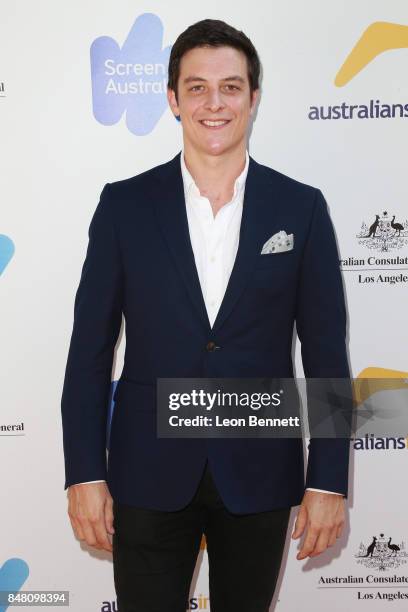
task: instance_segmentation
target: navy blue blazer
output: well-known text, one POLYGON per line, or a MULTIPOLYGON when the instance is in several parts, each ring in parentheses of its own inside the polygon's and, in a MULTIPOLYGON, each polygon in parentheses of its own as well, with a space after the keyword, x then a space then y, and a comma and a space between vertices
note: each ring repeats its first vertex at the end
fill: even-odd
POLYGON ((346 439, 311 439, 305 480, 302 439, 294 438, 169 439, 156 437, 156 378, 161 377, 293 377, 292 348, 294 323, 300 340, 305 377, 350 377, 346 349, 346 314, 339 258, 332 223, 321 191, 286 176, 250 158, 245 191, 238 252, 227 289, 212 329, 209 323, 189 236, 179 152, 173 159, 133 177, 105 185, 89 226, 89 242, 74 305, 74 319, 61 400, 66 486, 89 480, 106 479, 112 496, 117 502, 168 511, 180 509, 192 499, 207 460, 225 506, 234 513, 259 512, 301 503, 305 486, 347 493, 350 442, 346 439), (114 394, 115 405, 108 444, 106 434, 113 356, 124 313, 126 338, 124 366, 114 394), (266 256, 259 254, 266 240, 281 229, 294 234, 294 250, 266 256), (220 349, 207 350, 212 340, 220 349))

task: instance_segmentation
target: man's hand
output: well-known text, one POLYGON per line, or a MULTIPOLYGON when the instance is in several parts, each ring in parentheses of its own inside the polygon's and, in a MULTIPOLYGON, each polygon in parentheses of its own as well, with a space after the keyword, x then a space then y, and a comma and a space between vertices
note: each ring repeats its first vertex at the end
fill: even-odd
POLYGON ((113 501, 105 482, 99 483, 88 483, 72 485, 68 487, 68 512, 74 532, 80 540, 84 540, 87 544, 96 548, 106 550, 112 552, 111 536, 114 532, 113 523, 113 501))
POLYGON ((304 532, 306 527, 306 535, 301 549, 298 553, 296 559, 301 560, 307 557, 314 557, 320 554, 328 548, 335 544, 336 538, 340 537, 345 521, 345 505, 343 495, 318 492, 306 490, 296 519, 294 530, 292 534, 292 539, 298 539, 304 532))

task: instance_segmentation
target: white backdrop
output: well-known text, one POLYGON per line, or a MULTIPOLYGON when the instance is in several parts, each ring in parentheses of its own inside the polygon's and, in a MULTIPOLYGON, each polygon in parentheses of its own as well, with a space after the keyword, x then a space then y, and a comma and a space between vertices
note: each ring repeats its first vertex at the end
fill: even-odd
MULTIPOLYGON (((83 612, 116 610, 111 555, 95 551, 75 540, 68 518, 64 483, 60 401, 73 315, 73 301, 87 244, 89 223, 104 184, 133 175, 173 157, 181 147, 181 128, 169 110, 159 110, 164 93, 132 94, 128 109, 124 97, 92 90, 90 48, 101 35, 111 37, 121 49, 137 17, 150 13, 142 24, 139 48, 122 50, 127 62, 158 62, 161 54, 189 24, 207 17, 223 19, 245 32, 257 47, 263 66, 262 95, 249 146, 254 159, 324 191, 338 237, 348 305, 350 361, 354 376, 408 376, 407 339, 408 224, 407 220, 408 12, 405 0, 344 2, 260 0, 255 4, 208 0, 203 8, 197 3, 143 2, 96 0, 70 2, 3 0, 0 10, 0 120, 1 132, 0 303, 1 307, 0 462, 2 488, 0 558, 0 589, 19 588, 26 590, 69 589, 72 610, 83 612), (368 118, 309 119, 310 107, 323 107, 324 116, 335 105, 369 105, 372 99, 384 115, 391 114, 385 105, 402 104, 404 116, 368 118), (335 77, 364 31, 378 21, 396 25, 371 27, 356 52, 356 62, 365 56, 365 48, 385 50, 355 75, 354 62, 345 68, 348 83, 337 87, 335 77), (164 40, 157 39, 157 49, 149 48, 150 28, 162 22, 164 40), (382 239, 363 238, 378 214, 382 239), (399 236, 386 225, 394 217, 404 227, 399 236), (374 260, 398 257, 393 264, 374 260), (391 276, 400 274, 402 279, 390 283, 391 276)), ((297 509, 293 511, 278 590, 271 610, 289 611, 298 605, 317 610, 383 609, 384 597, 394 598, 393 610, 405 610, 408 584, 405 472, 408 432, 403 430, 396 449, 366 448, 360 439, 353 454, 347 528, 337 547, 310 561, 296 561, 297 543, 289 541, 297 509), (375 536, 378 544, 372 557, 361 557, 375 536), (394 554, 387 546, 389 538, 401 549, 394 554)), ((204 549, 197 563, 190 609, 209 610, 206 553, 204 549)), ((117 355, 114 380, 120 378, 125 340, 123 336, 117 355)), ((295 355, 299 377, 302 373, 299 345, 295 355)))

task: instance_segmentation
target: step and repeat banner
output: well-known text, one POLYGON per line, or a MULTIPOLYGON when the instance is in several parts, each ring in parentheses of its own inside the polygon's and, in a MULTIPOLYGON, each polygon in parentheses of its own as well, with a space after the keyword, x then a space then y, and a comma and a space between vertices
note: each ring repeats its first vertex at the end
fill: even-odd
MULTIPOLYGON (((97 0, 65 2, 16 0, 0 6, 0 124, 1 128, 0 223, 0 291, 1 319, 0 454, 1 486, 0 590, 69 590, 70 608, 76 612, 117 611, 111 555, 88 547, 75 538, 67 513, 60 413, 62 385, 73 318, 73 302, 88 241, 88 227, 104 183, 129 177, 170 159, 182 148, 181 127, 168 108, 166 96, 167 64, 172 43, 188 25, 205 18, 223 19, 246 33, 255 44, 262 62, 262 94, 250 138, 249 152, 258 161, 323 190, 337 234, 349 316, 348 338, 352 376, 389 382, 370 386, 371 401, 385 407, 397 399, 408 404, 408 337, 407 326, 408 240, 407 133, 408 119, 408 8, 405 0, 328 3, 323 0, 258 1, 256 5, 220 0, 200 3, 152 1, 144 2, 97 0)), ((315 610, 379 610, 390 603, 393 610, 405 610, 408 603, 408 524, 406 520, 408 431, 401 430, 398 436, 365 435, 353 438, 346 528, 337 545, 316 558, 297 562, 298 542, 289 540, 297 510, 293 509, 278 588, 271 609, 287 612, 297 606, 315 610)), ((189 610, 210 610, 207 555, 204 538, 190 591, 189 610)), ((113 385, 121 374, 126 336, 122 329, 115 359, 113 385)), ((297 376, 303 376, 299 342, 295 349, 297 376)), ((166 612, 165 600, 157 605, 166 612)))

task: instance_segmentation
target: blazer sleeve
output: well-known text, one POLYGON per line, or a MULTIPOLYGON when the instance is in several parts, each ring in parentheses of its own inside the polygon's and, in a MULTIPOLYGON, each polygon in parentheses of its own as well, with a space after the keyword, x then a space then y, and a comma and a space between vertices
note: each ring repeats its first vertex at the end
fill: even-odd
MULTIPOLYGON (((296 318, 296 327, 301 346, 301 353, 305 379, 314 378, 343 379, 347 388, 351 388, 350 372, 348 364, 346 345, 346 326, 347 320, 344 293, 334 230, 328 211, 326 202, 320 190, 317 189, 309 232, 303 254, 299 281, 296 318)), ((306 477, 306 488, 316 488, 341 493, 347 497, 350 437, 341 437, 319 438, 311 436, 306 477)))
POLYGON ((89 242, 74 303, 74 318, 62 392, 61 405, 65 467, 65 487, 85 481, 106 480, 106 435, 114 349, 121 328, 123 295, 123 269, 117 233, 115 228, 109 182, 102 190, 99 202, 91 220, 88 232, 89 242))

